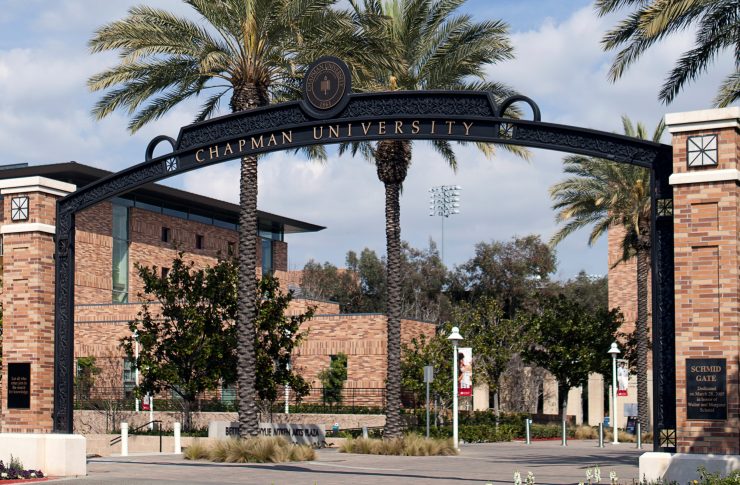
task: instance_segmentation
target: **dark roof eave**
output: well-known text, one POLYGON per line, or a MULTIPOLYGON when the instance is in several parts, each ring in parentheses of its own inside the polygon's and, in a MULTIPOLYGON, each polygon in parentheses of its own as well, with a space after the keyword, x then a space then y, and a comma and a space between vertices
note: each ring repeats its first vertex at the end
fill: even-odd
MULTIPOLYGON (((238 221, 240 206, 239 205, 154 183, 150 183, 136 189, 128 194, 141 199, 151 198, 165 199, 171 202, 176 206, 199 208, 213 212, 219 213, 228 218, 238 221)), ((71 161, 62 163, 30 166, 0 170, 0 179, 4 179, 33 176, 43 176, 77 185, 80 188, 108 175, 112 172, 71 161)), ((258 218, 275 222, 283 225, 285 233, 317 232, 322 230, 326 227, 258 210, 258 218)))

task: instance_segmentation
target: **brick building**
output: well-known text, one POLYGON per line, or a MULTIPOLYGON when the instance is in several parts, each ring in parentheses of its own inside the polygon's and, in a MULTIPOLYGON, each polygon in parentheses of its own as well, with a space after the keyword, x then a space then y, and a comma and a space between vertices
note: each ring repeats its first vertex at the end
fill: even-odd
MULTIPOLYGON (((142 284, 133 265, 157 266, 164 275, 179 250, 199 267, 216 264, 218 258, 236 254, 238 205, 152 183, 134 191, 84 210, 76 216, 75 305, 75 359, 94 357, 102 371, 95 379, 98 386, 129 393, 135 384, 135 373, 119 347, 119 340, 129 334, 128 323, 141 307, 142 284)), ((53 315, 48 308, 34 308, 33 301, 37 286, 53 293, 53 245, 55 200, 111 172, 72 162, 51 165, 0 167, 0 193, 4 200, 0 223, 5 246, 2 302, 6 318, 13 321, 17 330, 12 334, 6 333, 3 348, 3 365, 16 359, 28 360, 41 353, 39 345, 52 346, 53 315), (23 338, 21 320, 49 329, 45 342, 23 338), (35 273, 45 275, 43 279, 34 278, 35 273), (38 238, 39 242, 30 244, 29 239, 38 238)), ((316 317, 305 324, 309 336, 296 353, 294 364, 314 386, 319 386, 318 373, 328 366, 332 355, 342 352, 348 355, 348 387, 380 389, 385 387, 386 323, 384 315, 340 315, 338 304, 295 298, 289 311, 300 312, 310 305, 316 306, 316 317)), ((325 229, 320 226, 259 210, 258 273, 271 271, 279 278, 285 291, 300 284, 300 272, 288 272, 288 235, 307 234, 325 229)), ((403 341, 423 333, 434 334, 434 325, 419 322, 403 321, 403 341)), ((48 359, 35 367, 36 372, 53 372, 53 361, 48 359)), ((12 419, 3 422, 3 431, 12 431, 12 419)), ((49 416, 51 410, 43 406, 35 412, 49 416)), ((234 393, 219 393, 225 400, 234 393)))

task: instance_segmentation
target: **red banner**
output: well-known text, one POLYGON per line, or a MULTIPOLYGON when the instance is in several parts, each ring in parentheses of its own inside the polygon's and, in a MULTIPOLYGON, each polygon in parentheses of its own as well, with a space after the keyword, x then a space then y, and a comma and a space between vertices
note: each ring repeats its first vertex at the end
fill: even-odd
POLYGON ((458 348, 458 396, 463 397, 468 397, 472 396, 473 389, 472 388, 472 348, 458 348))

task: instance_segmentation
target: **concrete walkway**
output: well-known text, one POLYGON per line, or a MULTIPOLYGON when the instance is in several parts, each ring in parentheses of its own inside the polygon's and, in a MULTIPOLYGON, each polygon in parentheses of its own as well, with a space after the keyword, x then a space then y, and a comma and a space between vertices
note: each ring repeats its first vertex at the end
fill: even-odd
POLYGON ((63 483, 96 484, 162 484, 175 482, 179 485, 210 483, 229 484, 363 485, 368 484, 416 485, 427 484, 511 484, 514 471, 519 470, 524 478, 529 470, 535 475, 537 484, 573 484, 584 481, 586 469, 597 464, 601 466, 602 483, 609 483, 609 471, 616 471, 621 483, 629 483, 638 478, 638 456, 651 447, 636 451, 634 444, 609 445, 601 450, 594 441, 571 441, 567 447, 561 447, 558 441, 546 441, 528 445, 521 442, 462 445, 461 456, 447 457, 395 457, 343 454, 331 449, 318 451, 316 461, 284 464, 219 464, 187 461, 178 455, 151 455, 145 456, 89 459, 88 477, 81 479, 66 479, 63 483))

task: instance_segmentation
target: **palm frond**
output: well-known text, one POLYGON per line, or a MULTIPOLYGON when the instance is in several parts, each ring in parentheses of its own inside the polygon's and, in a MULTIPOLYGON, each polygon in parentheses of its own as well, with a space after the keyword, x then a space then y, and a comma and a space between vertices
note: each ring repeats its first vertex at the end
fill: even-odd
POLYGON ((714 100, 715 106, 720 107, 726 107, 740 99, 740 70, 736 70, 728 76, 721 85, 717 95, 714 100))

